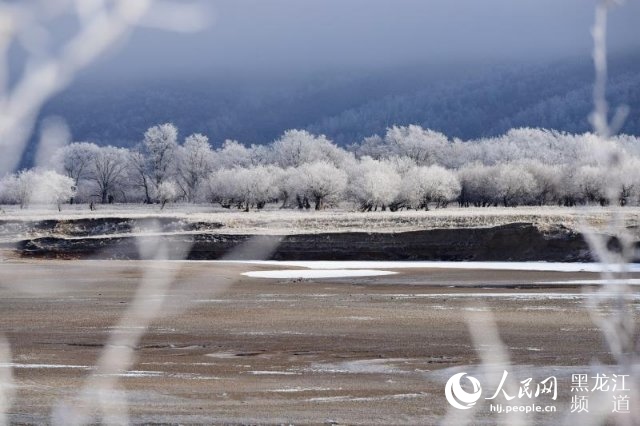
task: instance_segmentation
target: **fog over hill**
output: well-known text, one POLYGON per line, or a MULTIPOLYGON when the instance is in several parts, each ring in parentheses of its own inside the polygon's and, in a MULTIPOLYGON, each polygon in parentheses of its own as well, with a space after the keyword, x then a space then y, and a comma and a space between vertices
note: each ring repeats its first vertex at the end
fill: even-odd
MULTIPOLYGON (((197 131, 207 134, 215 147, 232 138, 248 144, 271 142, 289 128, 297 128, 325 134, 342 146, 351 144, 393 125, 418 124, 461 139, 498 135, 513 127, 528 126, 580 132, 591 129, 586 118, 591 108, 593 73, 591 59, 594 0, 540 0, 533 2, 454 0, 327 0, 302 4, 297 0, 219 0, 215 2, 195 0, 211 8, 214 18, 210 27, 203 32, 178 35, 147 29, 136 30, 129 41, 85 71, 75 83, 48 103, 41 116, 59 115, 67 120, 74 140, 89 140, 101 144, 129 146, 140 141, 144 130, 157 123, 172 121, 179 127, 182 137, 197 131)), ((640 28, 635 21, 640 11, 640 0, 628 0, 622 7, 612 8, 607 43, 611 53, 609 91, 611 105, 628 104, 632 112, 622 131, 640 135, 640 28)), ((50 32, 63 37, 74 22, 56 22, 50 32)), ((13 53, 11 78, 20 72, 20 50, 13 53)), ((36 135, 23 163, 29 165, 36 135)))
MULTIPOLYGON (((513 127, 543 127, 574 132, 591 130, 587 118, 592 105, 593 72, 589 61, 557 61, 543 65, 478 66, 472 69, 461 69, 449 74, 416 66, 373 72, 327 73, 289 80, 273 77, 271 81, 249 82, 241 78, 225 81, 202 77, 177 81, 165 80, 132 85, 104 84, 99 86, 79 85, 55 98, 44 110, 44 115, 58 115, 66 117, 75 140, 90 140, 102 144, 129 146, 139 141, 144 131, 153 124, 169 121, 176 123, 183 135, 198 132, 206 133, 216 146, 226 139, 235 139, 245 143, 269 143, 287 129, 299 128, 325 134, 341 145, 349 144, 376 133, 380 134, 390 125, 419 124, 457 138, 468 139, 501 134, 513 127)), ((627 104, 631 112, 622 132, 640 135, 640 56, 615 58, 610 72, 609 93, 611 105, 627 104)))

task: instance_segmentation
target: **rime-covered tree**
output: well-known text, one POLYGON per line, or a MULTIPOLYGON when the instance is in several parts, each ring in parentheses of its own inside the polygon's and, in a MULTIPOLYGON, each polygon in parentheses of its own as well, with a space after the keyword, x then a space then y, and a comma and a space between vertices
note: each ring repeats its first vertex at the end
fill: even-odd
POLYGON ((448 145, 447 137, 441 133, 415 125, 405 126, 394 126, 388 129, 385 138, 385 142, 389 147, 392 153, 398 156, 403 156, 411 158, 419 165, 430 165, 440 163, 445 156, 445 150, 448 145))
POLYGON ((59 149, 51 159, 50 164, 55 170, 67 176, 73 180, 76 191, 73 198, 69 198, 71 203, 76 202, 76 195, 80 200, 87 191, 88 181, 91 166, 99 149, 96 144, 87 142, 74 142, 59 149))
POLYGON ((33 189, 31 194, 30 201, 35 204, 56 205, 59 211, 61 210, 61 204, 71 199, 75 192, 74 180, 71 178, 58 173, 52 170, 44 170, 36 173, 33 182, 33 189))
POLYGON ((534 189, 527 199, 538 205, 543 205, 559 201, 562 173, 562 168, 560 165, 543 163, 536 160, 527 160, 519 162, 519 166, 532 175, 535 181, 534 189))
POLYGON ((141 146, 140 145, 128 152, 127 160, 129 165, 127 180, 132 187, 137 188, 141 191, 143 195, 144 203, 148 204, 152 203, 152 197, 154 194, 154 188, 152 179, 148 172, 148 163, 141 146))
POLYGON ((347 186, 347 174, 328 161, 319 161, 317 162, 304 164, 297 168, 297 175, 296 179, 299 184, 299 189, 301 193, 314 203, 315 210, 322 210, 326 205, 337 202, 344 194, 347 186))
POLYGON ((99 148, 96 144, 87 142, 74 142, 58 150, 52 159, 52 164, 57 170, 62 172, 73 180, 76 187, 82 179, 87 179, 92 162, 96 155, 99 148))
POLYGON ((524 168, 515 163, 497 165, 496 185, 495 190, 495 198, 500 199, 505 207, 529 203, 533 199, 533 195, 537 192, 537 188, 536 181, 533 175, 524 168))
POLYGON ((252 163, 252 155, 251 150, 241 143, 234 140, 226 140, 220 149, 216 150, 214 156, 214 165, 216 169, 231 169, 237 167, 249 167, 252 163))
POLYGON ((454 173, 440 166, 420 166, 412 169, 407 172, 402 179, 400 191, 400 199, 407 205, 418 210, 422 208, 429 210, 429 203, 436 203, 436 207, 444 207, 451 201, 456 199, 460 193, 461 187, 457 177, 454 173))
POLYGON ((114 199, 123 190, 122 186, 124 185, 129 163, 129 154, 126 149, 109 146, 99 149, 92 163, 89 173, 89 179, 95 183, 97 191, 97 195, 102 203, 106 203, 114 199))
POLYGON ((0 192, 2 195, 3 202, 10 204, 19 204, 21 208, 25 208, 29 204, 33 191, 35 183, 35 170, 23 170, 17 173, 5 176, 0 182, 0 192))
POLYGON ((147 202, 155 201, 159 201, 157 197, 158 190, 163 181, 173 178, 176 170, 178 145, 178 129, 172 123, 166 123, 151 127, 144 133, 144 138, 141 144, 138 148, 138 154, 134 160, 134 165, 138 171, 140 183, 145 187, 145 193, 147 196, 147 202))
POLYGON ((178 197, 178 185, 174 181, 170 180, 165 180, 158 186, 158 198, 161 205, 161 209, 165 208, 166 203, 173 201, 178 197))
POLYGON ((479 163, 473 163, 465 166, 458 170, 458 177, 461 184, 460 205, 465 206, 473 205, 477 207, 484 207, 492 205, 497 205, 498 201, 497 196, 497 171, 496 167, 483 165, 479 163))
POLYGON ((212 201, 216 201, 225 207, 230 207, 234 205, 247 211, 254 207, 261 210, 267 202, 275 199, 278 195, 278 189, 275 184, 278 170, 270 166, 256 166, 249 168, 221 169, 215 172, 209 177, 209 187, 210 197, 212 201))
POLYGON ((52 170, 26 170, 15 174, 7 176, 0 181, 0 198, 3 202, 19 204, 22 209, 30 204, 50 205, 52 204, 57 206, 58 210, 61 210, 61 204, 70 199, 75 192, 73 179, 67 176, 58 173, 52 170))
POLYGON ((608 182, 606 169, 598 166, 585 165, 577 169, 573 176, 575 184, 574 185, 578 192, 577 197, 587 204, 596 203, 603 205, 607 204, 606 187, 608 182))
POLYGON ((610 174, 614 180, 612 187, 617 188, 618 192, 617 194, 612 194, 611 197, 614 201, 617 195, 617 201, 621 206, 630 205, 637 205, 640 200, 640 158, 636 157, 630 157, 623 160, 620 166, 615 170, 610 172, 610 174))
POLYGON ((199 134, 195 134, 187 137, 183 146, 179 147, 178 152, 178 176, 177 183, 187 202, 192 202, 196 201, 199 189, 202 183, 212 171, 213 165, 213 152, 206 136, 199 134))
POLYGON ((277 140, 271 146, 273 161, 276 165, 284 168, 291 167, 298 167, 304 164, 323 161, 331 163, 337 166, 341 166, 351 155, 334 144, 324 135, 317 136, 303 130, 288 130, 277 140))
POLYGON ((361 210, 366 211, 379 208, 385 210, 398 196, 400 190, 401 180, 400 174, 396 170, 393 164, 386 161, 375 160, 369 157, 365 157, 350 171, 349 188, 350 195, 358 202, 361 210))

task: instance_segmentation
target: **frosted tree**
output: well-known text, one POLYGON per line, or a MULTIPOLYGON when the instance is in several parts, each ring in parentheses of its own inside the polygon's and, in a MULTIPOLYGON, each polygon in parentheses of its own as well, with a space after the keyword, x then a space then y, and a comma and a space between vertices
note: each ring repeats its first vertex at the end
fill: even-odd
POLYGON ((127 160, 129 165, 128 170, 127 180, 131 185, 131 186, 139 188, 143 194, 144 203, 149 204, 152 202, 152 195, 154 194, 154 190, 151 177, 148 172, 147 161, 141 146, 138 146, 132 150, 128 152, 128 156, 127 160))
POLYGON ((397 197, 400 190, 401 180, 400 175, 392 164, 387 161, 375 160, 369 157, 364 157, 357 166, 351 169, 349 183, 349 191, 351 195, 358 203, 362 211, 370 211, 379 207, 385 210, 397 197))
POLYGON ((158 190, 158 198, 161 205, 161 210, 165 208, 166 203, 170 202, 175 201, 178 196, 178 185, 174 181, 170 180, 165 180, 159 185, 158 190))
POLYGON ((607 205, 606 189, 608 182, 608 175, 605 169, 603 167, 586 165, 577 169, 573 177, 575 181, 575 186, 578 191, 578 197, 587 204, 596 203, 603 205, 607 205))
POLYGON ((31 204, 46 205, 56 205, 59 211, 61 208, 61 204, 67 201, 73 196, 75 191, 73 179, 58 173, 52 170, 28 170, 7 176, 0 181, 0 197, 3 202, 19 204, 22 209, 31 204))
POLYGON ((439 166, 423 166, 410 169, 402 179, 400 194, 400 199, 404 201, 410 207, 417 209, 423 208, 429 210, 429 203, 436 203, 436 207, 444 207, 451 201, 456 199, 460 194, 461 186, 455 173, 439 166))
POLYGON ((212 174, 209 180, 209 184, 210 198, 227 208, 233 205, 248 211, 253 207, 260 209, 264 207, 266 203, 277 198, 279 191, 275 183, 278 175, 277 170, 272 167, 266 166, 258 166, 249 168, 222 169, 212 174))
POLYGON ((74 180, 67 176, 62 175, 52 170, 48 170, 35 173, 32 182, 33 187, 30 196, 30 202, 34 204, 56 205, 59 211, 61 210, 61 204, 72 198, 75 192, 74 180))
POLYGON ((576 205, 580 197, 579 191, 575 177, 576 173, 575 167, 563 167, 560 177, 559 176, 560 182, 558 189, 558 204, 567 207, 572 207, 576 205))
POLYGON ((610 171, 611 177, 613 180, 613 188, 617 188, 617 192, 612 199, 617 196, 618 201, 621 206, 630 205, 637 205, 640 197, 640 158, 634 157, 626 158, 616 170, 610 171))
POLYGON ((446 136, 441 133, 415 125, 405 126, 394 126, 388 129, 384 139, 385 144, 389 147, 389 154, 408 157, 415 161, 419 165, 430 165, 438 163, 442 164, 444 158, 446 158, 446 150, 448 146, 448 141, 446 136))
POLYGON ((505 207, 528 203, 536 191, 537 183, 533 175, 516 163, 506 164, 498 166, 496 191, 495 197, 501 201, 505 207))
POLYGON ((113 201, 117 192, 122 190, 122 185, 124 185, 127 173, 129 154, 126 149, 107 146, 99 149, 90 168, 89 179, 95 183, 97 190, 97 195, 102 203, 105 203, 113 201))
POLYGON ((183 145, 178 149, 178 178, 177 183, 188 202, 192 202, 196 201, 199 189, 202 183, 212 171, 213 165, 213 152, 206 136, 199 134, 195 134, 187 137, 183 145))
POLYGON ((210 202, 215 203, 219 203, 222 207, 229 208, 234 204, 234 199, 236 192, 235 186, 236 182, 233 169, 220 169, 210 174, 207 180, 207 194, 210 202))
POLYGON ((99 149, 96 144, 87 142, 74 142, 58 150, 54 156, 51 163, 58 170, 62 172, 73 180, 75 186, 78 186, 80 181, 88 178, 91 165, 99 149))
POLYGON ((394 155, 391 151, 389 147, 379 135, 373 135, 365 138, 358 144, 352 145, 351 148, 359 158, 368 157, 378 160, 387 159, 394 155))
POLYGON ((562 168, 560 165, 544 163, 536 160, 527 160, 517 163, 525 170, 532 175, 535 181, 534 189, 528 198, 537 205, 544 205, 553 202, 558 201, 561 186, 562 168))
POLYGON ((223 144, 221 148, 215 151, 214 160, 215 167, 221 169, 231 169, 235 167, 249 167, 252 163, 253 158, 251 150, 241 143, 234 140, 226 140, 223 144))
POLYGON ((35 179, 35 172, 32 170, 24 170, 18 173, 6 176, 0 183, 0 191, 5 202, 12 204, 19 204, 21 208, 25 208, 29 203, 34 189, 35 179))
POLYGON ((147 171, 153 183, 157 189, 161 185, 163 181, 172 177, 175 171, 176 163, 176 154, 178 146, 177 142, 178 132, 176 126, 170 123, 166 123, 151 127, 145 132, 142 144, 143 150, 147 165, 147 171))
POLYGON ((410 170, 417 166, 416 162, 412 159, 408 157, 404 156, 399 157, 395 156, 390 157, 392 158, 386 160, 389 164, 393 166, 396 171, 402 176, 403 176, 410 170))
POLYGON ((17 197, 15 197, 16 177, 13 173, 9 175, 6 175, 0 178, 0 204, 17 204, 17 197))
POLYGON ((280 208, 284 208, 288 206, 292 198, 297 192, 297 183, 294 179, 296 175, 293 168, 284 169, 271 165, 268 166, 271 177, 274 190, 273 194, 281 203, 280 208))
POLYGON ((311 163, 320 161, 329 162, 337 166, 342 166, 351 155, 333 143, 323 135, 316 136, 306 131, 305 130, 287 130, 283 136, 274 142, 271 146, 273 162, 283 168, 292 167, 298 167, 306 163, 311 163))
POLYGON ((465 206, 473 205, 477 207, 484 207, 497 204, 496 196, 497 194, 497 168, 485 166, 479 163, 473 163, 465 166, 458 171, 458 177, 461 184, 460 205, 465 206))
POLYGON ((274 184, 275 175, 269 167, 262 166, 252 167, 252 168, 236 170, 236 198, 247 212, 253 206, 259 209, 263 208, 266 203, 277 197, 278 193, 278 189, 274 184))
POLYGON ((347 174, 332 164, 326 161, 320 161, 318 162, 304 164, 297 169, 297 179, 299 183, 299 188, 301 193, 314 203, 315 210, 321 210, 327 205, 337 202, 343 195, 347 186, 347 174))
POLYGON ((260 165, 267 165, 272 163, 272 154, 270 150, 270 146, 266 145, 259 145, 253 144, 249 149, 250 164, 255 166, 260 165))

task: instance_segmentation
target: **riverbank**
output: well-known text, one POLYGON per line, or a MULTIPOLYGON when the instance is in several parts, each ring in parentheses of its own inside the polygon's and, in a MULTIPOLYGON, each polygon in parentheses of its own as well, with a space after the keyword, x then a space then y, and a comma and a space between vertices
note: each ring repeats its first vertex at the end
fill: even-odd
MULTIPOLYGON (((509 374, 521 381, 531 376, 537 382, 551 375, 558 377, 558 401, 542 397, 535 402, 557 404, 557 413, 531 415, 532 424, 560 423, 571 410, 571 373, 602 373, 591 366, 596 357, 605 364, 612 362, 610 354, 602 345, 602 332, 590 320, 583 291, 575 285, 544 285, 544 281, 597 279, 600 275, 590 272, 560 272, 441 269, 396 269, 396 276, 310 280, 268 280, 245 277, 242 272, 273 269, 274 265, 198 262, 63 261, 24 259, 3 262, 0 324, 11 345, 13 373, 17 392, 9 419, 17 423, 48 423, 53 407, 74 397, 92 371, 110 333, 127 327, 118 323, 131 301, 145 272, 154 271, 153 279, 176 275, 161 317, 156 319, 134 349, 135 359, 130 368, 117 374, 119 396, 126 397, 131 423, 169 423, 434 424, 440 422, 449 409, 444 394, 445 383, 452 374, 463 371, 480 378, 481 357, 469 332, 469 322, 491 312, 510 357, 509 374)), ((497 418, 483 398, 474 414, 479 422, 494 423, 497 418)), ((500 374, 483 380, 488 395, 496 388, 500 374)), ((638 298, 632 299, 637 318, 638 298)))
MULTIPOLYGON (((586 262, 594 260, 584 237, 585 230, 607 235, 607 224, 615 217, 622 217, 626 232, 636 241, 640 241, 640 208, 607 208, 577 209, 546 207, 532 208, 450 208, 431 211, 378 212, 366 213, 342 211, 307 212, 274 210, 247 213, 220 211, 208 206, 173 206, 162 212, 151 206, 125 206, 119 205, 88 213, 78 206, 63 212, 9 209, 0 218, 0 243, 5 251, 20 256, 59 258, 140 259, 137 243, 160 236, 177 250, 168 257, 177 259, 208 260, 220 259, 232 253, 231 258, 248 258, 249 254, 238 250, 241 245, 258 238, 273 246, 264 259, 283 260, 430 260, 453 261, 537 261, 586 262)), ((618 241, 610 239, 610 246, 615 247, 618 241)))

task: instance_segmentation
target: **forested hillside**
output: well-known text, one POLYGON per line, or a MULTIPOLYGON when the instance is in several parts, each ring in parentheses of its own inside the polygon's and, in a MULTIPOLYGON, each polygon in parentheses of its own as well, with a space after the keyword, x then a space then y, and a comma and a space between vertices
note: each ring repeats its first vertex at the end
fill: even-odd
MULTIPOLYGON (((156 123, 170 121, 176 124, 184 135, 200 132, 208 135, 215 148, 228 139, 261 144, 273 141, 285 130, 292 128, 305 129, 317 134, 324 134, 339 145, 348 145, 374 134, 383 134, 388 126, 416 124, 462 139, 496 136, 516 127, 541 127, 577 133, 591 130, 587 118, 592 106, 593 67, 588 59, 581 61, 567 61, 542 65, 460 67, 457 71, 441 71, 424 65, 374 71, 326 72, 293 80, 272 76, 259 82, 237 77, 209 76, 205 73, 187 80, 125 83, 117 80, 98 84, 80 83, 60 95, 46 106, 43 115, 60 115, 68 121, 74 140, 87 140, 103 145, 134 146, 148 127, 156 123)), ((611 105, 626 104, 631 108, 622 133, 640 135, 640 56, 627 54, 611 60, 608 90, 611 105)))

